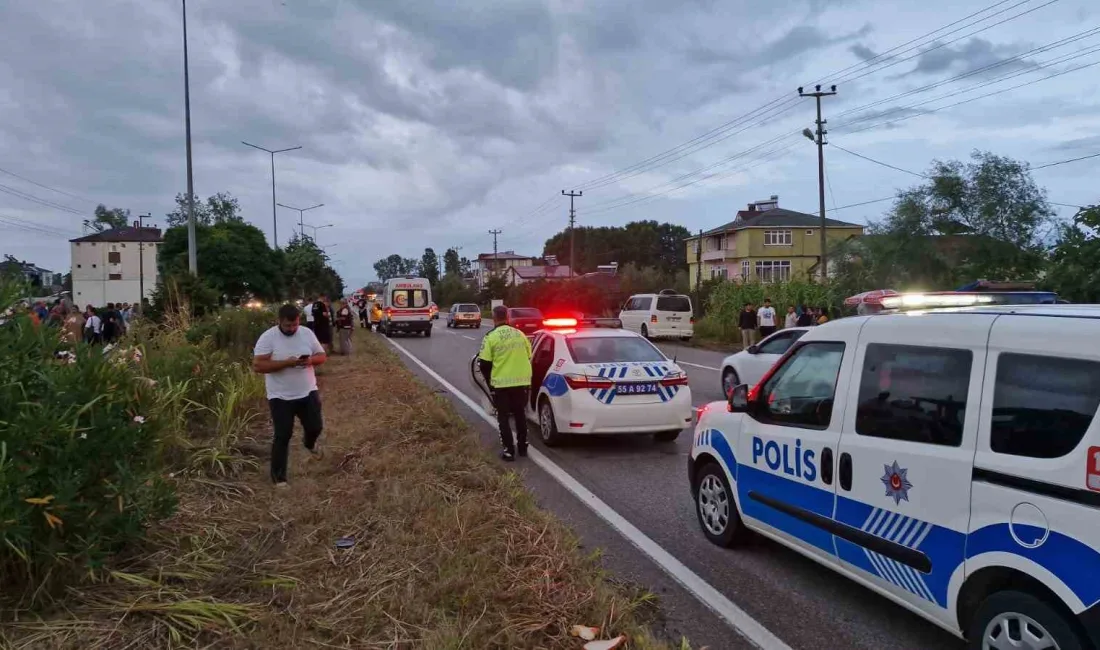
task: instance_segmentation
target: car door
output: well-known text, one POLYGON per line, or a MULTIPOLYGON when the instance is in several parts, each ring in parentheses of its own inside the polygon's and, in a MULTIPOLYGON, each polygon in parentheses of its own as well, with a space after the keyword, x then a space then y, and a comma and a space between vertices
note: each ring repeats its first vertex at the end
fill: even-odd
POLYGON ((635 331, 639 328, 637 309, 639 298, 631 297, 624 305, 620 315, 620 320, 624 329, 635 331))
POLYGON ((879 587, 935 615, 944 614, 944 621, 953 621, 954 612, 946 612, 948 584, 963 561, 970 514, 971 481, 988 334, 995 316, 972 314, 934 314, 908 318, 869 318, 861 332, 837 469, 836 549, 840 560, 868 574, 879 587))
POLYGON ((555 359, 554 337, 544 333, 538 333, 533 343, 532 354, 532 381, 529 393, 529 406, 532 413, 537 402, 538 393, 555 359))
POLYGON ((752 385, 758 382, 805 332, 805 330, 784 330, 775 333, 757 344, 755 354, 750 354, 747 360, 750 372, 741 380, 752 385))
POLYGON ((839 340, 800 343, 750 394, 750 404, 738 442, 737 490, 743 516, 754 526, 764 530, 823 559, 832 560, 834 553, 832 533, 821 523, 831 521, 834 504, 834 455, 839 441, 845 401, 834 396, 846 394, 848 378, 841 371, 854 346, 839 340))

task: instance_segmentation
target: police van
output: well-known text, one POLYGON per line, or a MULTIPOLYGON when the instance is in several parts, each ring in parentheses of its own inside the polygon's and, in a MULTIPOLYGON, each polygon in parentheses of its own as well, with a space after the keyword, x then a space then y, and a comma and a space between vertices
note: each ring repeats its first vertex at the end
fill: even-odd
POLYGON ((812 329, 788 350, 754 388, 738 385, 725 402, 715 402, 700 409, 689 459, 689 480, 703 534, 717 545, 734 546, 751 530, 788 546, 964 638, 972 648, 1100 648, 1100 384, 1100 305, 987 305, 975 307, 920 310, 840 319, 812 329))
POLYGON ((430 337, 432 331, 431 294, 431 285, 429 280, 412 276, 387 279, 384 285, 382 300, 382 316, 378 330, 387 336, 391 336, 395 333, 421 333, 426 337, 430 337))

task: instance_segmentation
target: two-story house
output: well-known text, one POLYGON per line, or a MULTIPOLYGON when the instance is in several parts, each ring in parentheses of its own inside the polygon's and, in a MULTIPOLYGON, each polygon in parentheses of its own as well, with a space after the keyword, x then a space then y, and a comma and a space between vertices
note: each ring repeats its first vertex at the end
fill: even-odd
POLYGON ((125 227, 107 230, 71 240, 72 299, 76 305, 102 306, 108 303, 123 303, 138 304, 141 296, 148 298, 152 296, 158 281, 157 254, 162 241, 161 230, 153 227, 138 227, 136 223, 133 227, 125 227))
POLYGON ((483 253, 478 255, 477 262, 476 276, 479 290, 483 289, 491 277, 496 276, 506 277, 509 273, 508 269, 515 267, 534 267, 535 258, 518 255, 512 250, 495 253, 483 253))
MULTIPOLYGON (((820 232, 820 216, 779 208, 778 196, 773 195, 770 200, 751 203, 746 210, 739 211, 733 221, 686 240, 690 285, 694 289, 698 278, 704 281, 715 278, 745 281, 776 281, 817 275, 821 249, 820 232)), ((829 243, 863 235, 864 226, 831 219, 826 219, 826 236, 829 243)))

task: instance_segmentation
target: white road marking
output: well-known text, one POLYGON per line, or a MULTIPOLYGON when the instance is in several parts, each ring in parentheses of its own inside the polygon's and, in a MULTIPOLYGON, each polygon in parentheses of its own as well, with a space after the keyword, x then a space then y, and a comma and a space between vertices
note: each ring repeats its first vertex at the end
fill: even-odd
POLYGON ((684 365, 713 371, 717 372, 721 369, 714 367, 691 363, 679 360, 675 361, 679 365, 684 365))
POLYGON ((478 339, 474 337, 466 335, 462 335, 463 337, 472 341, 477 341, 478 339))
MULTIPOLYGON (((789 646, 662 547, 646 535, 536 448, 532 447, 528 451, 530 459, 652 560, 698 600, 735 629, 741 636, 754 645, 764 650, 791 650, 789 646)), ((496 418, 491 416, 473 400, 447 381, 401 345, 391 339, 386 339, 396 348, 494 428, 497 426, 496 418)))

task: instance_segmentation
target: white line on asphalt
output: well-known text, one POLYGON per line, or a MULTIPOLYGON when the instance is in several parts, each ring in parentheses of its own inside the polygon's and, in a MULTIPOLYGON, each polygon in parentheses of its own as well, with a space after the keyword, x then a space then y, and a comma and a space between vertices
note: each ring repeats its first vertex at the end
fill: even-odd
POLYGON ((720 369, 715 367, 691 363, 683 361, 678 360, 675 362, 679 365, 684 365, 694 367, 715 371, 720 371, 720 369))
POLYGON ((473 341, 477 341, 478 340, 477 338, 466 335, 461 335, 465 338, 473 341))
MULTIPOLYGON (((530 459, 550 475, 660 567, 703 604, 728 623, 742 636, 752 644, 764 650, 792 650, 770 631, 618 513, 548 457, 532 447, 528 450, 530 459)), ((392 339, 387 339, 395 348, 406 356, 494 428, 497 426, 496 418, 491 416, 474 401, 447 381, 418 358, 392 339)))

